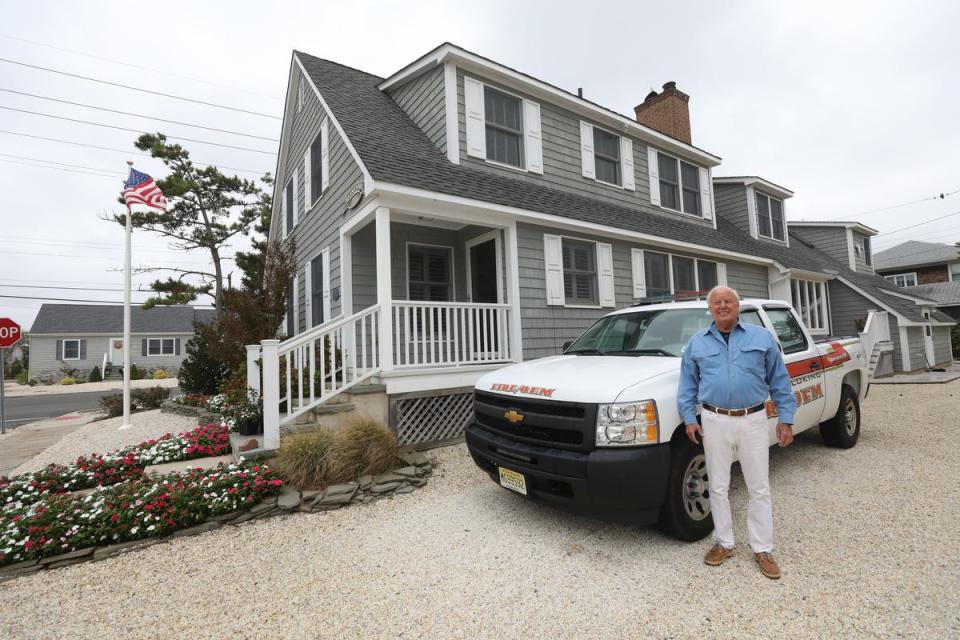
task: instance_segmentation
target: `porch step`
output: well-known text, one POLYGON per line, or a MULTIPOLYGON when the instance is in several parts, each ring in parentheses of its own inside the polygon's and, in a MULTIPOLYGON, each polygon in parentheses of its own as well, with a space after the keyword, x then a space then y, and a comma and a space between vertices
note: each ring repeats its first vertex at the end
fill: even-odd
POLYGON ((231 431, 230 436, 230 442, 232 451, 232 455, 235 461, 241 457, 250 460, 266 457, 272 453, 270 450, 264 448, 264 438, 263 434, 252 436, 245 436, 231 431), (249 442, 252 438, 257 441, 257 448, 251 450, 240 452, 240 447, 249 442))
POLYGON ((377 393, 386 393, 386 385, 378 383, 372 383, 368 384, 357 384, 341 394, 344 396, 348 396, 363 395, 377 393))

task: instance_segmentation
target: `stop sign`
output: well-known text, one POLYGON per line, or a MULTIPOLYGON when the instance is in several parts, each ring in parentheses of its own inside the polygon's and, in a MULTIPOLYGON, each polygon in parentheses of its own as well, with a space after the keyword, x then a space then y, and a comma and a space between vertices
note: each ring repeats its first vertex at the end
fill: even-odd
POLYGON ((6 348, 14 345, 21 339, 22 335, 21 327, 15 322, 8 318, 0 318, 0 348, 6 348))

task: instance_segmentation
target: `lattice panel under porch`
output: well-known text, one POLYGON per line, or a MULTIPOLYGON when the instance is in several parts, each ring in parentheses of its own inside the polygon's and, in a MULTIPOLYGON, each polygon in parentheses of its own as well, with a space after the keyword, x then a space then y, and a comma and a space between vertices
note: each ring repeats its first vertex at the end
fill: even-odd
POLYGON ((395 421, 398 444, 403 445, 420 444, 447 440, 464 436, 465 427, 473 412, 473 397, 471 392, 400 399, 395 401, 395 421))

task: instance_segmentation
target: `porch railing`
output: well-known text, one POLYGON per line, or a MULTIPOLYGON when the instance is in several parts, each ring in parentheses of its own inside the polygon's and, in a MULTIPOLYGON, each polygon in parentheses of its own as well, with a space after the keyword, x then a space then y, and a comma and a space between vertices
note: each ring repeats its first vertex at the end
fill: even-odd
POLYGON ((264 447, 275 450, 279 445, 279 428, 349 388, 370 378, 380 372, 378 328, 380 321, 380 306, 374 305, 362 311, 347 317, 330 321, 285 341, 269 340, 262 341, 259 351, 254 344, 248 347, 248 383, 255 391, 260 389, 260 372, 256 362, 257 356, 262 358, 262 391, 264 418, 264 447))
POLYGON ((507 361, 510 357, 509 315, 511 307, 506 304, 405 301, 394 300, 392 314, 394 357, 394 367, 398 369, 437 366, 463 366, 507 361))
MULTIPOLYGON (((890 341, 890 332, 887 311, 870 310, 863 328, 859 335, 869 366, 875 347, 881 342, 890 341)), ((871 377, 874 371, 870 371, 871 377)))

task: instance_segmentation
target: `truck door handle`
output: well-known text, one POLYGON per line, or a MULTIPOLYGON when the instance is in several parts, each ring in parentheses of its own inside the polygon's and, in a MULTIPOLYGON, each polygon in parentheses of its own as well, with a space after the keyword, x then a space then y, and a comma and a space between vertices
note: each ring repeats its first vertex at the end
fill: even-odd
POLYGON ((813 360, 815 361, 811 361, 810 365, 809 365, 811 369, 818 369, 822 366, 821 365, 819 361, 813 360))

